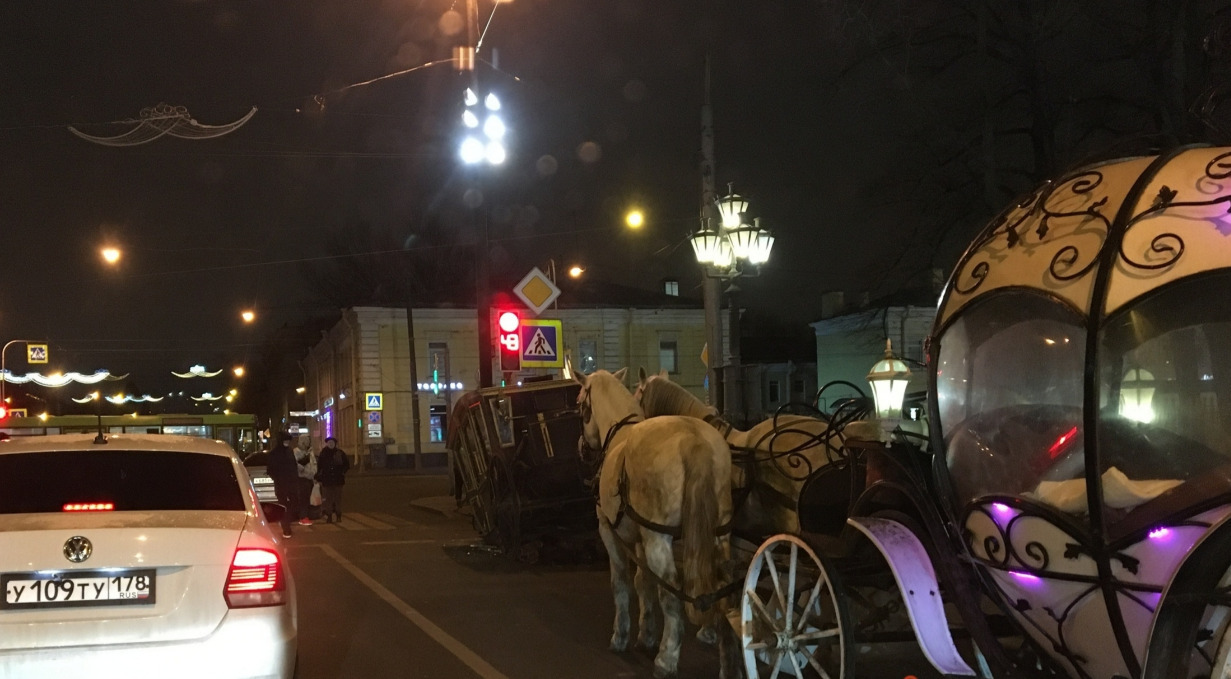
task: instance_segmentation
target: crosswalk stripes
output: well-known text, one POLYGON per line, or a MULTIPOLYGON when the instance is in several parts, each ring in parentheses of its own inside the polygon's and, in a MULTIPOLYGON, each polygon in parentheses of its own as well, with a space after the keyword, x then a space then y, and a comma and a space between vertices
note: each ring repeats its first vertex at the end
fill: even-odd
MULTIPOLYGON (((369 514, 350 512, 346 512, 342 522, 326 523, 323 519, 315 521, 312 526, 297 526, 297 529, 303 529, 315 532, 358 531, 367 530, 393 530, 396 526, 373 516, 378 513, 369 514)), ((381 514, 381 518, 387 517, 396 521, 396 517, 381 514)), ((409 521, 401 520, 401 525, 411 525, 409 521)))

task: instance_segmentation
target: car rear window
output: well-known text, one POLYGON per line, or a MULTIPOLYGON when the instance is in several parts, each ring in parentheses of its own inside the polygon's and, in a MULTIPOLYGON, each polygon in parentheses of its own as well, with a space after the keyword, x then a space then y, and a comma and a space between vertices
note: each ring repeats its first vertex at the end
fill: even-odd
POLYGON ((65 504, 86 503, 112 503, 115 511, 213 510, 245 511, 242 491, 230 459, 222 456, 196 453, 160 451, 90 450, 0 454, 0 514, 61 512, 65 504))

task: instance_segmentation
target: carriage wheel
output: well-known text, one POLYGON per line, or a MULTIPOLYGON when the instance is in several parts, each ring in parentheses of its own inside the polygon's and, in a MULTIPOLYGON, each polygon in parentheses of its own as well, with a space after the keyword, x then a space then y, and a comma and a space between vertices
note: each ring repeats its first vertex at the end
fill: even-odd
POLYGON ((803 541, 785 533, 769 539, 756 551, 746 575, 740 613, 740 632, 747 677, 820 677, 824 679, 842 679, 851 677, 849 654, 852 648, 849 615, 843 598, 839 597, 834 568, 825 562, 803 541))

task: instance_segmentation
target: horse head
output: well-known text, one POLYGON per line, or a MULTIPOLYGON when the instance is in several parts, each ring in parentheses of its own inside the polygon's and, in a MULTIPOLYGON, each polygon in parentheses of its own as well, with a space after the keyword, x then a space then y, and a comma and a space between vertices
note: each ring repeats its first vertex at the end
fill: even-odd
POLYGON ((586 446, 593 450, 602 450, 604 433, 614 424, 630 414, 638 414, 642 411, 622 382, 628 368, 622 368, 614 373, 600 369, 588 375, 576 372, 572 376, 581 386, 577 399, 577 404, 583 425, 582 438, 586 446))
POLYGON ((648 418, 663 415, 686 415, 702 419, 717 416, 719 411, 707 405, 682 386, 671 381, 666 370, 649 376, 642 367, 639 371, 639 380, 634 396, 648 418))

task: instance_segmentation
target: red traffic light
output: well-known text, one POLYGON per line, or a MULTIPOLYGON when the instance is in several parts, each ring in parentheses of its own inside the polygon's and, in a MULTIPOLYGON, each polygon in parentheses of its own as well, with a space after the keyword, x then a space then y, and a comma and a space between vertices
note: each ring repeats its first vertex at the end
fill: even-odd
POLYGON ((501 330, 506 333, 513 332, 519 328, 520 324, 520 319, 517 313, 510 311, 505 311, 500 313, 498 324, 501 330))
POLYGON ((501 311, 498 316, 500 365, 502 372, 515 372, 521 370, 520 315, 514 311, 501 311))

